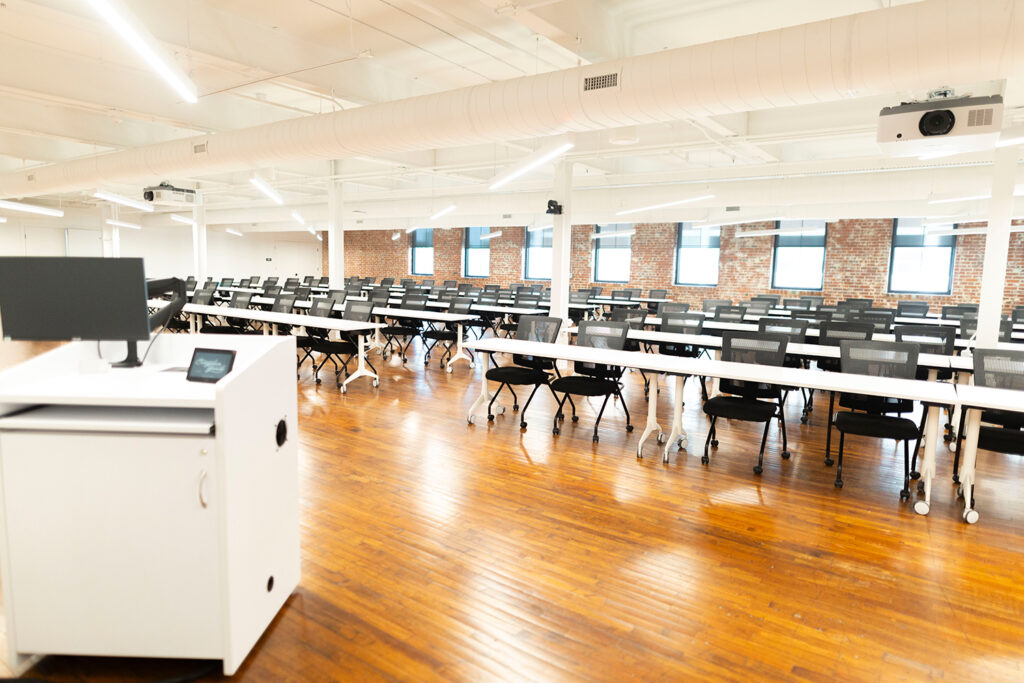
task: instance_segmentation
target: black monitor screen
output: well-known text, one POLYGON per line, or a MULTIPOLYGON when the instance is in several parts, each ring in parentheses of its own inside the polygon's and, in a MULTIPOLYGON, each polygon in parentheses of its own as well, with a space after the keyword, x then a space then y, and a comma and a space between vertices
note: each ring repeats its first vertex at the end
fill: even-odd
POLYGON ((137 341, 149 339, 149 324, 147 303, 147 288, 142 258, 44 257, 1 257, 0 262, 0 325, 6 338, 17 340, 51 341, 82 340, 122 340, 137 341))

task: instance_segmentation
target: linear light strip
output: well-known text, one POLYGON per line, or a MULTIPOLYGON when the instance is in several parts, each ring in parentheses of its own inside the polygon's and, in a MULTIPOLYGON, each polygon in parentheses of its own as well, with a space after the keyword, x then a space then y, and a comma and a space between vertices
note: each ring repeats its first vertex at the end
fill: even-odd
POLYGON ((96 198, 126 206, 150 213, 154 211, 153 205, 142 200, 138 200, 114 193, 103 190, 98 190, 91 195, 96 198))
POLYGON ((133 229, 138 230, 142 230, 142 225, 113 219, 107 219, 105 223, 112 226, 133 229))
POLYGON ((226 229, 225 232, 232 235, 239 237, 243 237, 243 233, 232 229, 226 229))
POLYGON ((591 235, 591 240, 617 237, 625 237, 635 235, 636 231, 635 229, 631 229, 623 231, 595 233, 591 235))
POLYGON ((498 230, 487 234, 480 237, 481 240, 490 240, 502 236, 502 231, 498 230))
POLYGON ((489 189, 493 191, 520 177, 546 163, 567 152, 574 147, 574 143, 570 142, 557 143, 557 142, 539 149, 514 165, 508 170, 494 177, 489 189))
POLYGON ((627 215, 640 212, 680 205, 715 198, 715 194, 707 194, 680 200, 674 201, 655 205, 620 211, 615 214, 618 216, 627 215))
POLYGON ((64 213, 62 210, 45 207, 6 200, 0 200, 0 208, 29 213, 54 217, 63 217, 64 213))
POLYGON ((451 204, 443 209, 434 214, 435 215, 430 216, 430 220, 436 220, 452 212, 457 208, 455 204, 451 204))
POLYGON ((538 226, 534 226, 527 229, 527 232, 537 232, 549 229, 553 229, 553 224, 548 224, 546 225, 538 226))
POLYGON ((255 175, 250 178, 250 183, 260 191, 264 195, 279 205, 283 205, 284 201, 280 194, 260 177, 255 175))
POLYGON ((186 224, 186 225, 195 226, 195 221, 189 218, 176 214, 170 214, 170 219, 179 223, 186 224))

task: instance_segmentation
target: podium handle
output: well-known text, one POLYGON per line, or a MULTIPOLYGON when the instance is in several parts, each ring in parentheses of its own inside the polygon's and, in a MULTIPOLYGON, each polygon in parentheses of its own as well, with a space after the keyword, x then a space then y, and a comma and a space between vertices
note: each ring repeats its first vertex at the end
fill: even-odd
POLYGON ((204 468, 200 473, 198 485, 198 495, 200 504, 203 508, 207 508, 208 505, 205 493, 205 483, 207 476, 207 472, 204 468))

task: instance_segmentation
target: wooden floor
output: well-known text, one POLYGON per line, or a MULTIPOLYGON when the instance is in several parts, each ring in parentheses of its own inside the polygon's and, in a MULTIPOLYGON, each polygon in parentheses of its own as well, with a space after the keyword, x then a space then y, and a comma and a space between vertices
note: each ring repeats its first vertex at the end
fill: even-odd
MULTIPOLYGON (((627 376, 626 399, 639 429, 627 435, 619 406, 606 412, 599 445, 590 442, 596 402, 558 437, 551 435, 552 398, 540 395, 529 411, 527 432, 512 413, 470 427, 465 411, 479 392, 480 371, 460 362, 452 375, 411 362, 408 367, 384 367, 380 389, 358 379, 347 395, 313 382, 306 366, 300 379, 302 574, 300 586, 235 677, 244 681, 325 680, 756 680, 1024 680, 1024 460, 982 452, 977 503, 982 519, 975 527, 962 524, 950 474, 951 458, 941 454, 931 516, 920 517, 898 499, 903 463, 894 443, 851 438, 842 491, 833 488, 834 470, 823 465, 825 404, 819 400, 809 426, 799 425, 799 397, 788 405, 792 460, 780 460, 777 428, 772 428, 763 476, 752 474, 759 433, 743 423, 724 424, 709 467, 698 459, 706 431, 696 385, 687 386, 685 421, 691 446, 664 465, 652 446, 642 461, 633 452, 647 412, 638 375, 627 376)), ((202 670, 204 662, 49 657, 29 674, 49 680, 152 680, 202 670)), ((668 427, 668 400, 658 408, 663 427, 668 427)))

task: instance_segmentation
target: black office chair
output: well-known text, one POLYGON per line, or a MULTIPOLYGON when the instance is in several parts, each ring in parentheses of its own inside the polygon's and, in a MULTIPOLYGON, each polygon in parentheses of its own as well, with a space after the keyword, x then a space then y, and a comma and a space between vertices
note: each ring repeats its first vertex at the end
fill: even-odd
POLYGON ((291 277, 293 278, 286 278, 284 285, 283 285, 286 290, 292 291, 301 284, 298 278, 291 277))
MULTIPOLYGON (((610 321, 621 322, 625 322, 629 325, 630 329, 639 331, 643 329, 647 313, 647 308, 631 307, 623 307, 625 306, 614 309, 609 317, 610 321)), ((640 344, 637 340, 628 338, 622 350, 631 351, 640 351, 640 344)), ((644 392, 645 400, 649 397, 650 381, 643 369, 639 369, 644 383, 644 392)))
POLYGON ((809 303, 811 307, 816 309, 824 304, 825 298, 824 296, 803 295, 800 299, 809 303))
POLYGON ((391 277, 383 277, 380 282, 380 286, 388 288, 394 285, 395 278, 391 277))
POLYGON ((770 304, 765 301, 752 301, 745 304, 746 312, 748 315, 765 316, 769 315, 770 304))
MULTIPOLYGON (((722 378, 719 383, 720 395, 712 397, 704 402, 703 410, 711 419, 701 462, 706 465, 710 461, 709 448, 718 446, 716 426, 719 418, 765 423, 757 463, 753 470, 757 475, 763 472, 763 457, 771 419, 778 418, 783 442, 781 455, 783 459, 790 459, 783 408, 786 396, 785 390, 779 386, 748 381, 722 378)), ((773 366, 783 366, 789 339, 787 335, 746 331, 727 331, 722 334, 722 360, 725 361, 773 366)))
POLYGON ((300 286, 293 289, 294 293, 298 301, 306 301, 310 299, 311 288, 307 286, 300 286))
POLYGON ((819 310, 809 311, 800 310, 792 312, 791 319, 803 319, 808 321, 811 327, 818 327, 823 322, 827 322, 832 321, 833 311, 819 310))
MULTIPOLYGON (((950 356, 955 352, 956 329, 950 326, 931 326, 913 324, 894 327, 895 341, 915 343, 919 345, 919 352, 923 353, 950 356)), ((937 381, 950 381, 953 377, 953 371, 949 368, 937 369, 936 376, 937 381)), ((916 471, 916 463, 920 441, 920 437, 912 455, 911 472, 911 478, 916 479, 920 476, 916 471)), ((919 367, 916 376, 917 380, 928 380, 931 374, 928 367, 919 367)), ((945 425, 945 440, 949 442, 952 438, 951 432, 952 426, 948 421, 945 425)), ((923 410, 920 427, 922 437, 927 412, 923 410)), ((952 406, 946 406, 947 417, 952 414, 952 406)))
POLYGON ((233 278, 223 278, 220 282, 220 286, 224 286, 225 287, 234 285, 234 281, 233 278))
POLYGON ((207 289, 206 288, 195 291, 191 303, 199 305, 205 305, 207 306, 212 305, 212 300, 215 290, 214 288, 207 289))
POLYGON ((1016 306, 1011 313, 1011 321, 1015 324, 1019 324, 1024 323, 1024 306, 1016 306))
POLYGON ((714 315, 718 306, 732 306, 732 300, 718 299, 704 299, 702 302, 702 310, 707 315, 714 316, 714 315))
MULTIPOLYGON (((622 395, 619 380, 623 372, 623 367, 579 361, 574 363, 574 375, 557 378, 550 383, 552 392, 564 394, 558 403, 552 431, 556 435, 560 434, 559 420, 563 418, 563 406, 568 399, 572 409, 572 422, 578 422, 575 406, 570 399, 570 395, 587 396, 605 396, 594 426, 593 441, 599 442, 598 428, 609 398, 615 396, 619 398, 626 416, 626 431, 630 432, 634 429, 630 422, 628 408, 622 395)), ((579 325, 576 344, 595 348, 620 350, 624 348, 629 330, 629 326, 627 322, 597 321, 584 321, 579 325)))
POLYGON ((322 277, 320 277, 316 284, 317 286, 322 288, 330 286, 330 279, 327 275, 322 277))
MULTIPOLYGON (((514 300, 514 307, 527 308, 538 308, 540 304, 541 298, 540 294, 521 287, 515 291, 514 300)), ((519 314, 509 316, 507 321, 500 324, 499 329, 504 332, 506 337, 510 337, 517 331, 519 314)))
POLYGON ((877 311, 870 310, 848 314, 847 321, 854 323, 865 323, 873 325, 875 334, 886 334, 890 333, 892 328, 894 317, 893 313, 885 311, 877 311))
MULTIPOLYGON (((244 318, 230 317, 225 317, 228 324, 236 334, 253 334, 253 330, 251 326, 251 321, 244 318)), ((236 292, 232 296, 229 307, 239 309, 249 309, 251 302, 252 294, 236 292)))
POLYGON ((273 286, 277 284, 279 280, 279 278, 275 276, 273 277, 269 277, 264 280, 263 284, 264 288, 268 286, 273 286))
MULTIPOLYGON (((960 322, 958 334, 961 339, 971 339, 977 335, 978 319, 975 314, 968 314, 960 318, 960 322)), ((1011 343, 1013 340, 1012 336, 1014 324, 1012 320, 1001 320, 999 328, 998 341, 1002 343, 1011 343)))
POLYGON ((758 301, 768 303, 772 307, 778 306, 780 300, 780 296, 776 295, 756 295, 751 298, 751 302, 758 301))
MULTIPOLYGON (((500 385, 488 404, 488 421, 494 421, 493 405, 503 389, 507 388, 513 397, 513 411, 519 411, 518 397, 512 387, 519 386, 534 386, 520 414, 520 428, 527 429, 525 414, 537 391, 542 386, 546 386, 550 389, 551 372, 560 377, 554 359, 550 359, 518 354, 513 354, 512 365, 494 367, 487 370, 485 374, 486 381, 498 381, 500 385)), ((519 326, 516 332, 516 340, 550 343, 556 342, 562 321, 555 317, 535 315, 521 317, 519 326)), ((494 363, 493 352, 489 359, 494 363)), ((552 392, 557 402, 559 397, 552 392)))
POLYGON ((665 314, 669 312, 682 313, 687 313, 690 309, 690 304, 681 302, 662 302, 657 305, 656 312, 656 317, 660 318, 664 321, 665 314))
POLYGON ((783 308, 791 311, 796 310, 808 310, 812 307, 810 301, 799 298, 787 298, 783 300, 783 308))
MULTIPOLYGON (((444 352, 439 361, 439 367, 444 367, 447 360, 451 357, 453 349, 458 341, 457 336, 459 328, 459 323, 451 322, 440 324, 428 322, 426 329, 420 334, 424 344, 424 367, 429 365, 431 353, 437 344, 441 343, 444 347, 444 352)), ((466 297, 455 297, 450 302, 448 312, 461 315, 469 315, 474 302, 472 298, 466 297)), ((467 328, 466 323, 462 323, 464 339, 467 328)))
MULTIPOLYGON (((329 330, 311 324, 304 326, 305 333, 296 337, 296 348, 301 354, 298 360, 298 368, 302 365, 306 359, 313 359, 314 373, 317 365, 313 356, 316 348, 319 343, 329 340, 329 330)), ((308 315, 312 317, 328 318, 333 317, 335 301, 330 298, 318 298, 311 305, 308 315)), ((317 375, 317 382, 319 385, 319 379, 317 375)))
POLYGON ((930 307, 927 301, 899 301, 897 304, 896 317, 907 317, 922 318, 927 317, 930 307))
POLYGON ((873 305, 873 298, 847 298, 842 303, 860 310, 865 310, 870 309, 873 305))
MULTIPOLYGON (((790 344, 805 344, 806 340, 809 321, 796 318, 763 318, 758 321, 758 332, 765 333, 783 334, 787 336, 790 344)), ((784 367, 799 368, 808 368, 809 364, 805 358, 794 354, 787 354, 783 362, 784 367)), ((806 388, 801 387, 800 391, 804 401, 801 418, 801 423, 806 423, 808 419, 808 410, 812 397, 806 388)), ((787 394, 795 388, 784 386, 783 390, 787 394)))
MULTIPOLYGON (((857 410, 841 411, 834 416, 834 426, 840 433, 835 484, 838 489, 843 487, 842 472, 845 438, 847 434, 893 439, 904 442, 904 474, 903 487, 900 492, 900 501, 907 501, 910 496, 910 441, 919 438, 919 427, 912 420, 889 414, 891 404, 886 397, 855 395, 857 410)), ((919 346, 913 343, 870 341, 844 341, 840 343, 841 355, 841 371, 845 373, 885 377, 912 379, 916 376, 919 346)))
MULTIPOLYGON (((358 353, 358 334, 341 332, 338 339, 330 339, 326 334, 314 347, 313 351, 321 355, 321 361, 313 367, 316 383, 320 385, 319 371, 330 361, 335 371, 336 383, 338 388, 342 388, 341 373, 343 371, 346 378, 350 375, 348 364, 358 353), (341 362, 341 369, 337 364, 341 362)), ((373 303, 369 301, 357 301, 346 302, 342 319, 357 322, 370 322, 372 315, 373 303)), ((375 374, 376 370, 367 357, 366 363, 375 374)), ((379 380, 374 380, 374 386, 378 385, 379 380)))
POLYGON ((616 300, 628 300, 632 298, 632 294, 631 290, 626 289, 624 290, 613 290, 611 293, 611 299, 616 300))
POLYGON ((195 276, 187 276, 185 283, 186 292, 190 291, 194 291, 197 282, 195 276))
POLYGON ((283 287, 278 285, 265 285, 264 290, 264 295, 267 297, 277 297, 283 291, 283 287))
MULTIPOLYGON (((422 321, 418 319, 394 317, 391 324, 381 329, 381 333, 385 338, 385 345, 381 352, 382 356, 386 358, 389 353, 400 353, 403 365, 407 362, 407 352, 414 339, 420 335, 422 328, 422 321), (404 345, 399 339, 406 338, 404 345)), ((423 294, 406 294, 403 298, 399 308, 410 310, 426 310, 427 296, 423 294)))
POLYGON ((714 308, 713 320, 721 322, 732 322, 743 323, 746 315, 746 306, 719 305, 714 308))
POLYGON ((667 298, 668 294, 668 289, 650 289, 649 292, 648 297, 653 299, 660 298, 667 298))
MULTIPOLYGON (((271 312, 278 313, 292 313, 296 299, 295 295, 282 295, 277 296, 274 303, 271 307, 271 312)), ((292 326, 289 324, 277 324, 277 333, 281 335, 286 335, 291 334, 292 326)))

